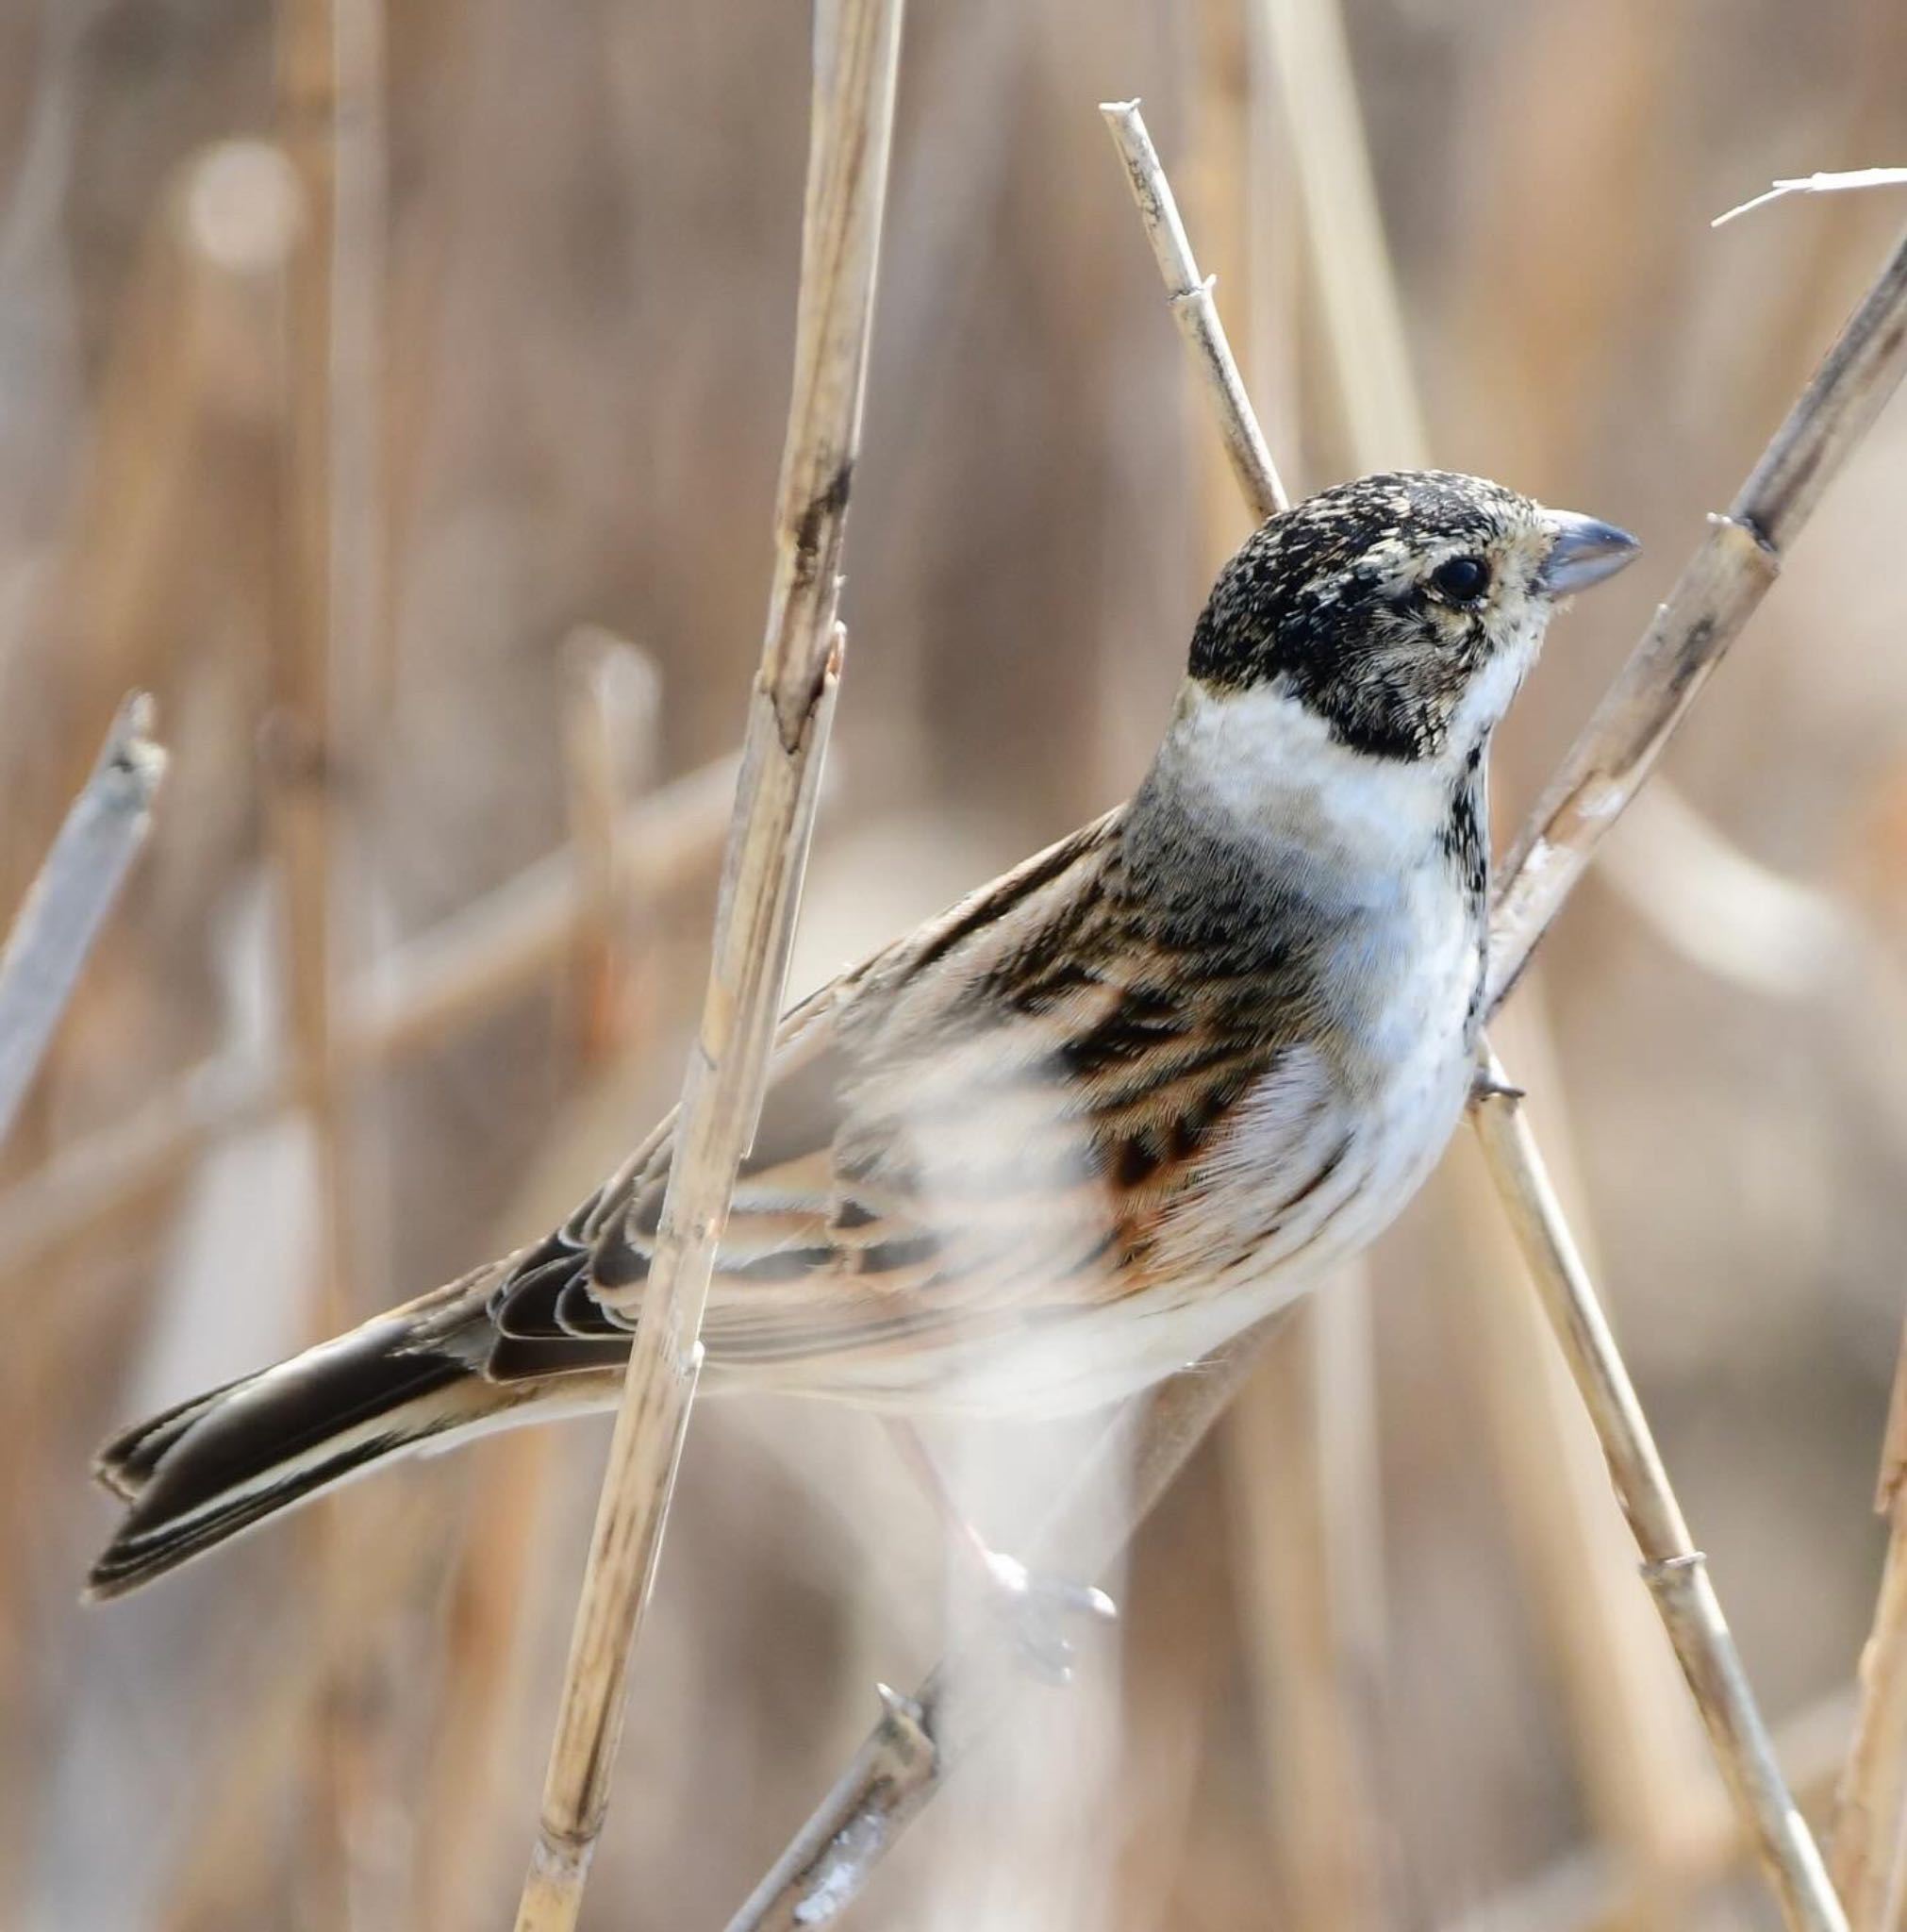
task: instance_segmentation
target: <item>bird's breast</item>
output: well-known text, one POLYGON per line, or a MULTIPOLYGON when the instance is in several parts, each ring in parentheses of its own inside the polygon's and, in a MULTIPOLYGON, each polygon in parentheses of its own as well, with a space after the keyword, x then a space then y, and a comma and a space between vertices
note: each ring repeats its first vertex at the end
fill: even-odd
POLYGON ((1425 866, 1336 930, 1320 948, 1312 1003, 1317 1017, 1305 1038, 1282 1054, 1238 1103, 1194 1185, 1180 1202, 1168 1242, 1169 1266, 1183 1279, 1270 1307, 1382 1233, 1428 1175, 1459 1119, 1473 1072, 1473 1014, 1484 937, 1480 911, 1445 867, 1425 866))

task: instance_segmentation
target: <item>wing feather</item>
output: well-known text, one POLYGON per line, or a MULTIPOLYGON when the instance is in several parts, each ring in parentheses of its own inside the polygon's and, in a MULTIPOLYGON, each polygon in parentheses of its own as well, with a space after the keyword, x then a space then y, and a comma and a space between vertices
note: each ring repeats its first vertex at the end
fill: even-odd
MULTIPOLYGON (((761 1129, 742 1168, 717 1259, 703 1331, 710 1363, 760 1368, 919 1350, 925 1340, 960 1342, 1053 1318, 1144 1287, 1152 1241, 1218 1121, 1278 1056, 1276 1029, 1237 1027, 1235 990, 1224 974, 1198 975, 1124 924, 1106 879, 1118 858, 1119 814, 1108 814, 797 1007, 779 1027, 761 1129)), ((539 1351, 625 1348, 653 1254, 673 1144, 672 1116, 556 1236, 516 1258, 492 1297, 497 1375, 538 1374, 539 1351)), ((794 1378, 818 1387, 837 1378, 830 1368, 794 1378)))

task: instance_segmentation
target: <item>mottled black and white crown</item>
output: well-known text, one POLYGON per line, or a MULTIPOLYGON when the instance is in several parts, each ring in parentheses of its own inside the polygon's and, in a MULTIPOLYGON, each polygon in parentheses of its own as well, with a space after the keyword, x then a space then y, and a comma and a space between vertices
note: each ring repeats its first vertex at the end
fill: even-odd
POLYGON ((1194 631, 1189 675, 1215 694, 1269 687, 1285 691, 1323 720, 1338 742, 1373 757, 1417 760, 1473 751, 1500 720, 1535 655, 1556 599, 1620 569, 1637 551, 1633 537, 1595 519, 1553 510, 1487 479, 1444 472, 1398 472, 1371 475, 1327 490, 1266 521, 1224 567, 1194 631))

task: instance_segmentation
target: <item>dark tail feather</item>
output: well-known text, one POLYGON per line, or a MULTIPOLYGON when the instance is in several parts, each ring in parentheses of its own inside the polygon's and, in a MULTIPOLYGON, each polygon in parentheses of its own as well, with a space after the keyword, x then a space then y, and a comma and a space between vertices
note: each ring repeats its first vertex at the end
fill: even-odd
POLYGON ((88 1593, 98 1598, 124 1593, 272 1515, 336 1485, 376 1460, 401 1453, 430 1438, 489 1422, 529 1392, 492 1385, 453 1350, 423 1341, 408 1312, 382 1318, 298 1357, 169 1410, 122 1435, 105 1448, 96 1465, 100 1479, 130 1504, 116 1534, 91 1572, 88 1593))

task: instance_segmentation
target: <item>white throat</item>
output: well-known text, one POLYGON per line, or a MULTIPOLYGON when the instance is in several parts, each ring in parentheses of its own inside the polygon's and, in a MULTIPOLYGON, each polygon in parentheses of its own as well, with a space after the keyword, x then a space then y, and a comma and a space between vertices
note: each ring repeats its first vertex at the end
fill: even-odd
POLYGON ((1216 691, 1188 678, 1155 765, 1153 780, 1192 821, 1223 831, 1279 869, 1321 868, 1347 880, 1374 872, 1397 876, 1431 858, 1449 821, 1458 761, 1438 758, 1414 761, 1375 757, 1338 742, 1324 721, 1293 695, 1264 684, 1241 691, 1216 691))

